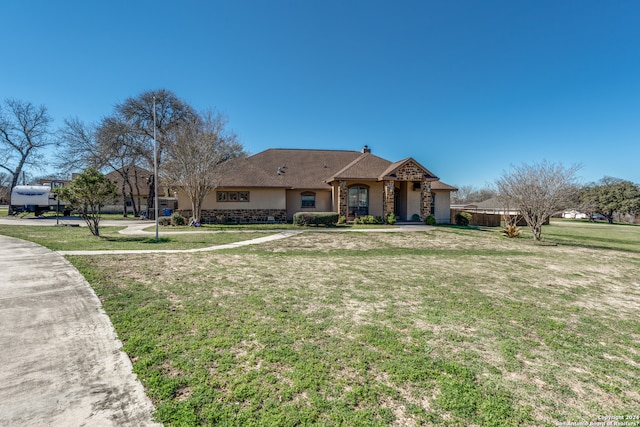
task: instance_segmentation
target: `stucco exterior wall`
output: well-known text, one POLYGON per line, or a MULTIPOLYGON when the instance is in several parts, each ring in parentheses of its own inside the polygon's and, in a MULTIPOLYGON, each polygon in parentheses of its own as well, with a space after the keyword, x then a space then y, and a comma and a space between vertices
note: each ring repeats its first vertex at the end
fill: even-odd
POLYGON ((446 191, 432 191, 433 198, 433 202, 435 205, 435 214, 436 220, 438 224, 450 224, 450 192, 446 191))
POLYGON ((406 198, 407 202, 407 213, 406 218, 402 218, 402 220, 411 221, 414 214, 420 215, 421 197, 421 190, 413 190, 413 182, 408 182, 406 198))
POLYGON ((287 218, 292 221, 293 215, 297 212, 330 212, 334 211, 332 203, 332 191, 329 189, 325 191, 313 190, 286 190, 286 196, 287 218), (316 203, 315 207, 301 207, 301 195, 304 193, 314 193, 316 197, 316 203))
POLYGON ((364 185, 369 185, 369 215, 376 216, 383 216, 384 200, 384 186, 383 182, 365 182, 364 185))
MULTIPOLYGON (((269 189, 226 188, 222 189, 217 189, 213 191, 205 197, 202 208, 212 210, 223 210, 227 209, 231 210, 264 209, 286 209, 286 193, 285 189, 269 189), (249 202, 217 202, 216 191, 249 191, 249 202)), ((183 191, 178 191, 178 201, 179 209, 191 209, 191 203, 189 199, 183 191)))

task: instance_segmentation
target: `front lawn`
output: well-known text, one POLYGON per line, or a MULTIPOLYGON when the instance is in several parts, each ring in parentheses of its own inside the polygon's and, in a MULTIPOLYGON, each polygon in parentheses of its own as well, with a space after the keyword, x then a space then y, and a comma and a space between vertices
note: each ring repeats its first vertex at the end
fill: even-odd
POLYGON ((55 251, 90 250, 143 250, 147 249, 156 250, 170 249, 175 250, 203 248, 213 246, 220 245, 267 236, 269 232, 215 233, 175 234, 170 236, 160 235, 157 243, 154 235, 125 235, 117 233, 125 227, 100 226, 100 237, 94 237, 86 227, 27 226, 21 225, 0 225, 0 234, 35 242, 55 251))
POLYGON ((640 242, 625 242, 623 250, 586 247, 582 244, 536 245, 525 239, 507 240, 496 232, 458 228, 438 228, 427 233, 307 233, 257 246, 212 253, 143 256, 69 257, 96 290, 134 364, 134 368, 157 408, 157 419, 167 425, 413 425, 554 426, 561 422, 598 422, 599 416, 634 415, 640 406, 640 255, 640 242))

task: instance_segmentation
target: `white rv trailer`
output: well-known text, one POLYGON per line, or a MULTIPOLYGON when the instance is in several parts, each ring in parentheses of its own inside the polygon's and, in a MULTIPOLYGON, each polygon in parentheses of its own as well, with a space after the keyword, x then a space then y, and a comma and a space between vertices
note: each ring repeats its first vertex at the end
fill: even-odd
POLYGON ((57 202, 50 186, 36 185, 18 185, 13 188, 11 195, 11 204, 13 212, 33 212, 37 215, 39 215, 43 212, 56 209, 57 202))

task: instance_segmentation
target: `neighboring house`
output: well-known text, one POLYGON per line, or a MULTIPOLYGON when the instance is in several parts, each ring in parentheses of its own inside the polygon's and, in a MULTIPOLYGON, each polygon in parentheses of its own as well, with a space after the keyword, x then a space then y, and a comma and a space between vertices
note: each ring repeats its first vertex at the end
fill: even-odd
POLYGON ((519 215, 519 211, 514 209, 506 210, 497 197, 493 197, 484 201, 465 204, 455 204, 451 205, 451 210, 463 211, 461 210, 471 213, 492 214, 499 215, 503 215, 508 214, 514 216, 519 215))
MULTIPOLYGON (((439 181, 438 177, 412 158, 391 162, 372 154, 366 145, 362 151, 292 149, 269 149, 249 157, 232 161, 227 164, 215 190, 205 198, 201 217, 202 222, 239 222, 290 221, 296 212, 336 212, 350 220, 360 216, 369 215, 386 218, 390 213, 394 213, 400 221, 409 221, 416 214, 422 219, 431 214, 435 216, 438 223, 449 223, 449 208, 450 192, 457 189, 439 181)), ((186 216, 190 216, 191 203, 185 193, 178 191, 178 208, 186 216)))
POLYGON ((562 218, 573 219, 587 219, 590 217, 585 213, 583 213, 578 211, 574 209, 575 210, 570 210, 562 212, 562 218))
MULTIPOLYGON (((508 215, 513 217, 520 216, 520 211, 516 209, 506 209, 502 204, 497 197, 493 197, 484 201, 470 204, 455 204, 451 205, 451 214, 452 222, 456 213, 464 211, 473 214, 472 220, 470 221, 470 225, 499 226, 504 215, 508 215)), ((526 221, 521 216, 516 224, 519 226, 526 226, 526 221)), ((549 218, 547 218, 543 224, 549 224, 549 218)))
MULTIPOLYGON (((132 166, 127 168, 122 168, 111 172, 105 175, 116 185, 118 200, 113 204, 104 207, 104 212, 123 213, 125 205, 129 214, 134 214, 133 209, 134 203, 137 208, 138 212, 146 214, 149 189, 149 181, 154 173, 136 166, 132 166)), ((158 188, 159 202, 159 207, 161 211, 165 209, 173 210, 175 198, 167 194, 168 189, 162 185, 158 188)))

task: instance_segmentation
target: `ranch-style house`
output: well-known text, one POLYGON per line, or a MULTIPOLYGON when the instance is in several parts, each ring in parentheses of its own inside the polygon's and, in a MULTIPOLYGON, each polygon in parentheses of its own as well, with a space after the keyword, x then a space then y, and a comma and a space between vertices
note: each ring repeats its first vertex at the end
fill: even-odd
MULTIPOLYGON (((349 220, 366 215, 386 218, 389 214, 394 213, 399 221, 410 221, 418 217, 422 220, 432 214, 438 223, 450 223, 450 192, 457 189, 440 181, 438 177, 412 158, 392 162, 372 154, 366 145, 361 151, 296 149, 269 149, 251 156, 231 161, 225 168, 214 191, 207 195, 203 203, 201 219, 202 223, 225 222, 290 222, 296 212, 337 212, 349 220)), ((191 203, 185 193, 178 190, 178 211, 187 217, 191 216, 191 203)))

